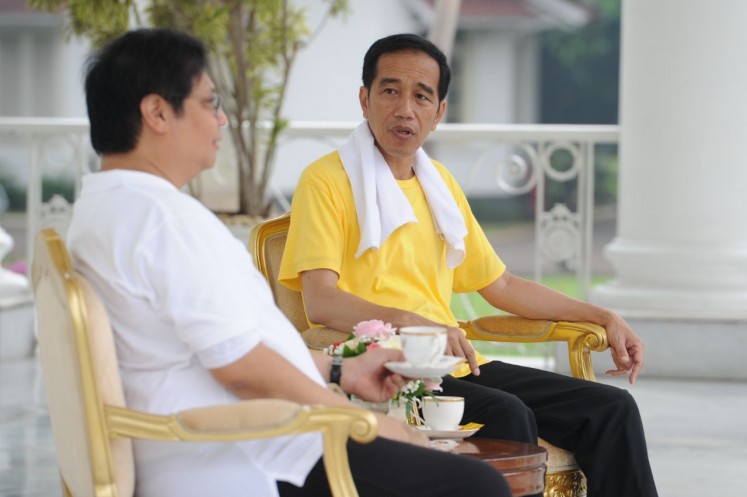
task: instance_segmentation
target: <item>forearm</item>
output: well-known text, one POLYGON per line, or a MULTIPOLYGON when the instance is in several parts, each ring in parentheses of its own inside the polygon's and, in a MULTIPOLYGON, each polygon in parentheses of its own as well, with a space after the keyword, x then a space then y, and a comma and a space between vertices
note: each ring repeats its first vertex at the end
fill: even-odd
POLYGON ((563 294, 538 283, 506 273, 500 280, 479 292, 493 306, 515 315, 532 319, 540 319, 590 322, 604 326, 608 324, 613 316, 611 312, 583 301, 571 298, 563 294))
MULTIPOLYGON (((304 404, 348 404, 347 400, 314 381, 300 371, 283 357, 274 351, 261 344, 237 361, 225 367, 211 370, 214 377, 236 396, 243 399, 262 398, 280 398, 304 404)), ((329 377, 329 359, 327 359, 326 379, 329 377)))
POLYGON ((362 321, 373 319, 379 319, 396 327, 412 325, 432 325, 437 324, 415 313, 395 308, 378 305, 368 301, 330 285, 315 285, 304 276, 303 283, 304 300, 309 319, 313 323, 344 331, 351 331, 356 324, 362 321))
MULTIPOLYGON (((238 397, 243 399, 264 398, 279 398, 293 401, 301 404, 352 405, 345 397, 337 394, 313 381, 274 351, 260 344, 239 360, 223 368, 210 371, 217 380, 238 397)), ((408 434, 402 423, 398 423, 394 418, 377 416, 378 422, 378 436, 401 441, 408 441, 408 434)), ((316 354, 313 360, 322 373, 326 371, 325 377, 329 379, 329 370, 330 358, 316 354)), ((390 387, 389 398, 395 393, 390 387)), ((350 376, 357 376, 351 372, 350 376)))

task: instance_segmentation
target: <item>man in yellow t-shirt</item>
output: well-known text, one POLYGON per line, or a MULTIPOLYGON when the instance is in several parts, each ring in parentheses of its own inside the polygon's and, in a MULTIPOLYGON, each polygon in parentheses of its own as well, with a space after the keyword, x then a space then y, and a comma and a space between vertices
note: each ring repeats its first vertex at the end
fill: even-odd
POLYGON ((420 147, 444 116, 450 71, 443 54, 431 43, 416 35, 394 35, 374 42, 365 57, 359 99, 365 120, 340 150, 322 157, 305 170, 294 195, 290 230, 280 272, 280 283, 302 292, 310 322, 346 331, 362 320, 381 319, 398 327, 427 324, 447 325, 450 334, 446 353, 467 358, 467 369, 444 379, 442 386, 446 395, 465 396, 464 422, 482 422, 481 436, 535 442, 538 435, 552 443, 573 452, 588 480, 588 496, 652 497, 657 495, 637 405, 625 390, 534 369, 487 360, 477 355, 459 328, 449 306, 452 292, 478 291, 492 306, 526 318, 594 322, 606 328, 616 369, 607 374, 625 375, 633 384, 643 364, 643 343, 625 321, 613 312, 565 296, 533 282, 512 275, 492 249, 471 211, 463 192, 443 165, 428 159, 420 147))

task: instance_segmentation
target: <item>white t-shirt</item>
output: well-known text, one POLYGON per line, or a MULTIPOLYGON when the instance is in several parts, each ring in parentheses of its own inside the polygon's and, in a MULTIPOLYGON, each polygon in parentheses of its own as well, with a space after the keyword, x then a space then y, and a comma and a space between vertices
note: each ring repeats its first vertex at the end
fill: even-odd
MULTIPOLYGON (((267 283, 254 266, 247 250, 208 209, 158 176, 134 171, 114 170, 84 176, 81 197, 76 201, 67 241, 75 267, 90 280, 110 314, 128 407, 152 413, 167 414, 189 408, 238 400, 212 377, 208 369, 229 365, 261 343, 285 357, 302 372, 320 384, 325 384, 299 334, 276 306, 267 283)), ((319 434, 224 444, 204 444, 136 441, 137 495, 145 497, 188 496, 277 496, 276 479, 300 485, 323 452, 319 434)))

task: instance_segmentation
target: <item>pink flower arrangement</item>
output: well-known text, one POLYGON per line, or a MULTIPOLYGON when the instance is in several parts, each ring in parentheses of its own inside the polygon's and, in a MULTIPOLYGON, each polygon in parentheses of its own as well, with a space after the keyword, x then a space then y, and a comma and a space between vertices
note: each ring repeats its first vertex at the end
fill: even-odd
MULTIPOLYGON (((388 323, 376 319, 360 322, 353 327, 353 332, 346 341, 334 343, 323 351, 329 355, 341 355, 345 357, 351 357, 359 355, 369 350, 381 347, 383 343, 396 335, 397 328, 388 323)), ((442 379, 414 379, 405 384, 397 395, 392 399, 395 404, 399 405, 401 401, 404 401, 407 413, 417 413, 421 398, 426 395, 432 396, 436 392, 442 390, 441 385, 442 379)))
POLYGON ((368 350, 380 347, 382 342, 396 335, 396 328, 389 323, 385 323, 381 320, 370 320, 360 322, 353 327, 353 332, 345 342, 338 342, 325 349, 325 352, 330 355, 341 355, 344 357, 350 357, 358 355, 368 350))
POLYGON ((369 337, 377 341, 385 340, 396 334, 396 329, 389 323, 385 323, 381 320, 369 320, 360 322, 353 327, 353 335, 358 338, 369 337))

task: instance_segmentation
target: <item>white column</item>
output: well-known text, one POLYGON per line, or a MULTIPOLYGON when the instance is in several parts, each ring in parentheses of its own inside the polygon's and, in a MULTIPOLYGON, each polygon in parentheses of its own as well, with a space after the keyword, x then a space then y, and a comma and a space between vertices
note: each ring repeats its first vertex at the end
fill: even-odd
POLYGON ((621 128, 618 229, 617 238, 605 249, 618 277, 615 282, 595 290, 594 299, 634 317, 747 319, 747 137, 747 65, 745 61, 747 3, 742 0, 720 0, 705 7, 701 0, 626 0, 623 5, 621 92, 621 128))
MULTIPOLYGON (((747 69, 745 61, 747 3, 743 0, 722 0, 704 3, 700 0, 623 0, 622 30, 620 175, 617 236, 605 250, 617 276, 613 282, 593 289, 590 300, 616 310, 640 326, 655 349, 669 347, 668 354, 682 346, 682 353, 697 356, 700 352, 681 343, 690 337, 690 347, 715 345, 726 350, 747 339, 747 69), (721 333, 725 342, 707 333, 721 333), (673 333, 663 339, 666 329, 673 333)), ((703 364, 704 373, 714 366, 703 364)))
POLYGON ((89 42, 77 36, 67 40, 62 26, 54 34, 52 40, 53 45, 50 49, 53 51, 51 72, 52 76, 51 88, 47 87, 52 96, 51 107, 46 110, 56 117, 86 117, 86 105, 84 91, 84 83, 86 60, 89 50, 89 42))
POLYGON ((33 32, 29 31, 25 31, 20 34, 19 55, 19 67, 18 76, 20 80, 20 91, 17 97, 20 102, 19 111, 19 115, 24 116, 34 116, 38 115, 35 108, 34 101, 35 75, 36 77, 35 65, 36 61, 33 32))

